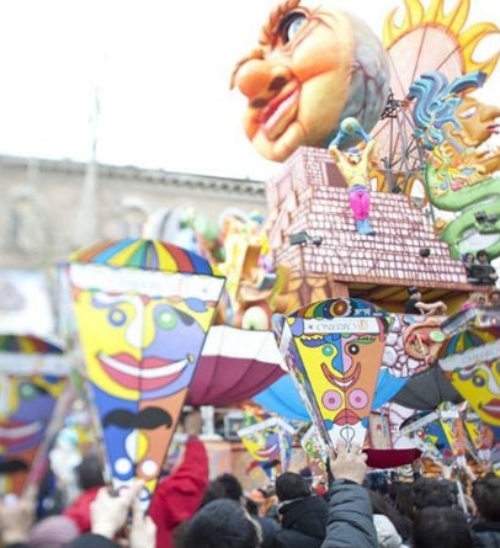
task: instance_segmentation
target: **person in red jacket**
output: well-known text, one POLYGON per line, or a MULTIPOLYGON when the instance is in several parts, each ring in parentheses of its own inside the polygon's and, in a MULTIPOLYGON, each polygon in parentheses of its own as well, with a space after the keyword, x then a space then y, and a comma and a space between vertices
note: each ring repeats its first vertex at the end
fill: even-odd
POLYGON ((199 410, 193 410, 185 417, 184 428, 188 437, 183 458, 179 466, 159 482, 152 499, 150 507, 149 514, 157 526, 157 539, 156 546, 163 548, 173 548, 172 535, 177 526, 192 517, 200 505, 204 493, 209 481, 209 469, 208 456, 204 444, 198 438, 202 428, 203 420, 199 410))

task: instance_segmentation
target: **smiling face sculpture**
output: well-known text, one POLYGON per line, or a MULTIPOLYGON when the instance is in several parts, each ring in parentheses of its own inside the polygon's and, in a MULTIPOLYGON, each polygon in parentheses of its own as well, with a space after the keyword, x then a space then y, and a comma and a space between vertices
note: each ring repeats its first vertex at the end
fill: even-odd
MULTIPOLYGON (((389 91, 389 66, 386 53, 380 40, 362 20, 332 7, 327 1, 313 7, 309 1, 287 0, 277 6, 262 29, 258 44, 251 53, 237 64, 231 79, 231 87, 235 87, 248 99, 243 119, 244 131, 256 150, 263 156, 274 161, 284 161, 300 146, 327 147, 338 131, 340 122, 346 117, 355 117, 368 132, 373 128, 385 107, 389 91)), ((341 145, 353 144, 346 141, 341 145)))
POLYGON ((213 284, 210 279, 199 281, 198 290, 191 286, 193 297, 181 298, 185 276, 143 271, 130 275, 131 285, 120 286, 120 270, 105 269, 89 270, 89 266, 72 265, 73 283, 74 304, 87 368, 88 378, 101 423, 114 485, 119 486, 136 477, 145 481, 145 489, 141 499, 147 502, 152 494, 201 352, 221 286, 213 284), (102 289, 97 290, 95 284, 100 276, 102 289))

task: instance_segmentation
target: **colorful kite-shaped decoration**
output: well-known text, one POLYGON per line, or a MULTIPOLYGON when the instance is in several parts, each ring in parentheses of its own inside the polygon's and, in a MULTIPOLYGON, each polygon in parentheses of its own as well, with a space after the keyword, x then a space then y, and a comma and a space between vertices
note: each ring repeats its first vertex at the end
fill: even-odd
POLYGON ((9 372, 16 375, 42 375, 46 374, 58 376, 67 376, 71 369, 70 360, 65 352, 65 347, 61 341, 53 337, 22 333, 5 332, 0 334, 0 371, 9 372))
POLYGON ((26 334, 0 334, 0 352, 10 352, 28 354, 40 354, 44 355, 49 354, 54 354, 61 355, 64 351, 64 347, 55 340, 26 334))
POLYGON ((33 462, 44 440, 58 400, 63 392, 66 382, 66 378, 47 375, 38 375, 22 376, 1 372, 0 377, 0 492, 20 494, 24 487, 33 462))
POLYGON ((487 308, 483 307, 481 308, 470 308, 448 318, 441 324, 441 328, 444 334, 449 335, 454 335, 468 328, 479 328, 500 327, 500 311, 497 307, 487 308))
POLYGON ((453 452, 444 428, 438 413, 434 411, 432 412, 421 412, 416 414, 406 421, 401 426, 401 433, 409 439, 414 446, 422 451, 424 455, 430 458, 436 462, 444 462, 450 465, 453 461, 453 452))
POLYGON ((469 404, 471 409, 475 411, 482 420, 494 429, 500 428, 500 328, 492 327, 488 328, 470 328, 453 335, 442 347, 438 362, 441 368, 456 389, 469 404))
POLYGON ((261 415, 254 415, 250 425, 244 427, 237 432, 244 446, 253 458, 256 465, 259 465, 269 478, 273 479, 279 474, 288 470, 292 456, 293 436, 295 429, 288 423, 279 417, 265 414, 261 415))
POLYGON ((461 414, 457 406, 449 402, 443 402, 434 412, 421 412, 416 414, 401 425, 401 433, 407 437, 418 448, 434 460, 449 465, 456 463, 465 467, 465 455, 466 449, 465 436, 461 414))
POLYGON ((469 410, 464 413, 463 420, 464 429, 466 437, 466 444, 469 451, 478 461, 485 463, 491 462, 491 451, 495 441, 493 431, 481 419, 478 414, 469 410))
POLYGON ((304 389, 314 414, 314 418, 327 444, 335 444, 340 437, 349 445, 353 442, 363 444, 374 394, 381 366, 388 323, 386 313, 368 302, 357 299, 337 299, 322 301, 302 308, 287 317, 280 347, 287 352, 287 361, 292 373, 304 389))
POLYGON ((167 243, 157 241, 128 239, 105 243, 76 253, 70 259, 69 278, 80 339, 84 354, 90 388, 100 421, 112 480, 116 487, 126 484, 135 477, 146 481, 142 499, 146 508, 154 490, 177 423, 223 288, 224 280, 204 258, 167 243))
POLYGON ((302 447, 308 456, 312 461, 321 463, 322 464, 326 463, 328 455, 328 449, 323 440, 320 433, 314 423, 312 423, 300 438, 300 442, 302 447))
POLYGON ((465 456, 466 452, 466 443, 464 427, 462 417, 459 408, 454 404, 450 402, 443 402, 437 409, 438 415, 450 447, 452 457, 457 464, 464 467, 466 464, 465 456))

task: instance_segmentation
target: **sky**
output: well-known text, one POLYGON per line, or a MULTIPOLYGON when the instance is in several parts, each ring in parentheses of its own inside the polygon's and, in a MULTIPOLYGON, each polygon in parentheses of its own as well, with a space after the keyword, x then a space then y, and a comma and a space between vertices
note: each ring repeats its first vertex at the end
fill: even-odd
MULTIPOLYGON (((99 89, 100 113, 97 128, 98 141, 97 160, 102 163, 219 176, 263 180, 277 172, 280 166, 260 157, 248 141, 241 126, 244 98, 236 91, 230 91, 229 82, 232 69, 241 56, 251 50, 275 0, 84 0, 3 0, 0 6, 0 154, 87 161, 90 155, 93 126, 91 120, 95 88, 99 89)), ((338 7, 357 14, 367 21, 378 35, 382 35, 383 20, 388 12, 403 5, 403 0, 332 0, 338 7)), ((500 13, 492 0, 472 0, 472 7, 468 25, 481 21, 492 21, 500 26, 500 13)), ((499 67, 478 95, 487 102, 500 103, 500 71, 499 67)), ((500 44, 489 40, 478 53, 489 53, 500 44)), ((454 0, 448 0, 446 6, 454 5, 454 0)))

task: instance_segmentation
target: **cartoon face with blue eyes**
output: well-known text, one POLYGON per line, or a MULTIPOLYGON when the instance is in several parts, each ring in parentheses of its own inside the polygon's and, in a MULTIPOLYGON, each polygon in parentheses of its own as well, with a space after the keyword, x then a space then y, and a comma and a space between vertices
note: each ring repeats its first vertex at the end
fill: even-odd
POLYGON ((254 459, 260 462, 266 462, 271 461, 280 457, 280 448, 279 425, 273 426, 265 427, 244 438, 244 444, 247 449, 254 459))
POLYGON ((130 293, 116 294, 108 292, 75 290, 76 310, 82 344, 86 356, 87 372, 103 429, 114 483, 126 482, 135 477, 143 479, 146 483, 143 499, 148 499, 153 490, 200 354, 213 310, 201 299, 159 298, 130 293))
POLYGON ((486 361, 452 372, 450 377, 451 381, 455 387, 468 402, 470 406, 479 416, 485 423, 500 426, 500 358, 496 358, 491 360, 486 361))
POLYGON ((260 465, 264 472, 271 478, 275 472, 275 467, 278 466, 281 471, 286 471, 291 460, 293 440, 293 429, 284 421, 276 417, 260 420, 249 426, 242 429, 238 432, 243 444, 254 460, 255 465, 260 465))
POLYGON ((191 311, 174 306, 164 299, 158 299, 137 295, 111 295, 107 293, 80 294, 81 304, 87 299, 88 318, 92 317, 92 323, 87 326, 94 333, 86 336, 86 349, 90 343, 92 360, 88 368, 89 379, 98 387, 114 395, 128 400, 153 399, 170 395, 186 387, 193 374, 197 356, 192 349, 200 349, 206 333, 194 319, 191 311))
POLYGON ((19 376, 0 374, 0 453, 5 455, 20 453, 33 447, 37 447, 42 440, 47 426, 52 416, 56 401, 64 386, 64 378, 49 376, 19 376))

